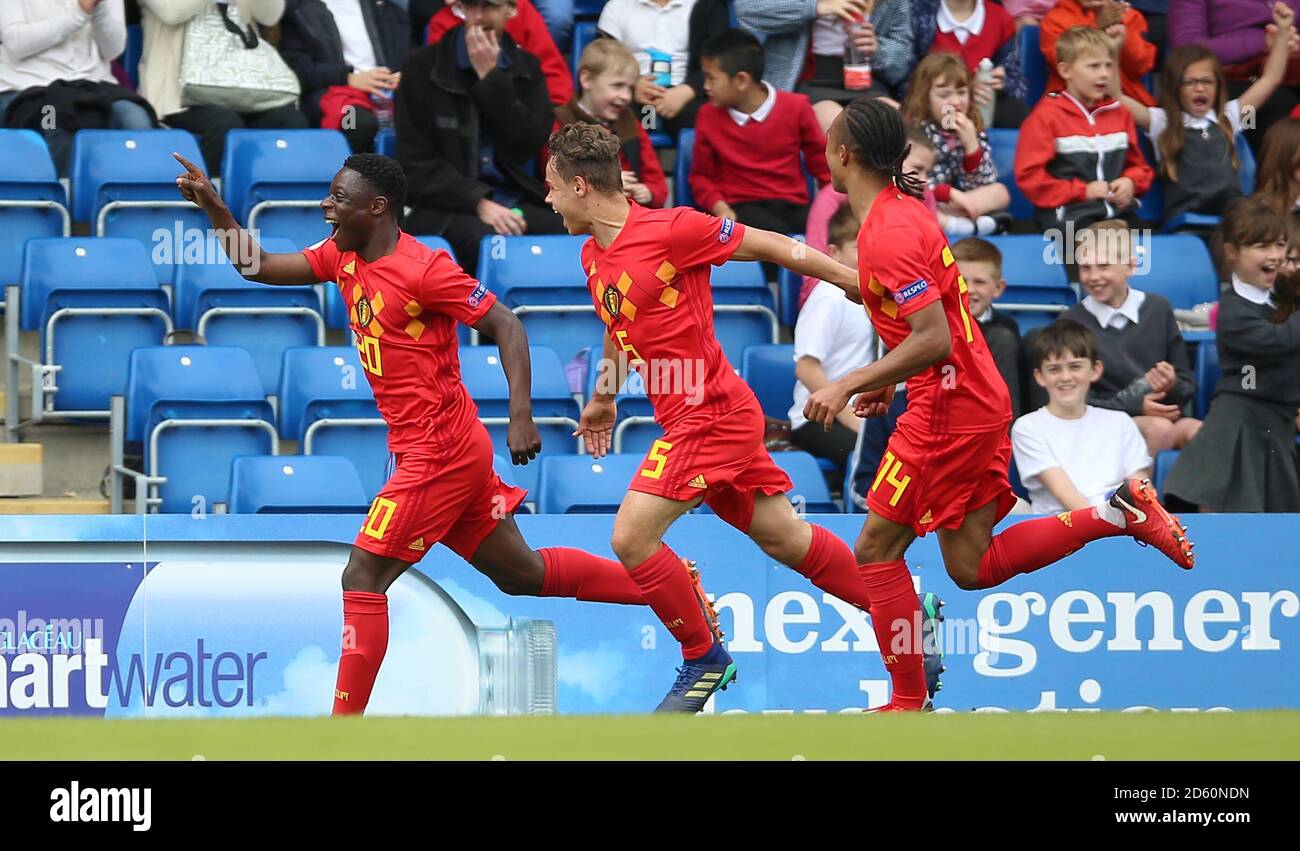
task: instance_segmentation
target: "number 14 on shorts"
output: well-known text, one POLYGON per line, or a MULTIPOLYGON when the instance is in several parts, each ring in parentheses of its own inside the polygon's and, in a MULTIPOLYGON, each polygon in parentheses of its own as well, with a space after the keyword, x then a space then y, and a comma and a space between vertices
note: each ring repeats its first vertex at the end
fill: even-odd
POLYGON ((881 486, 882 482, 891 485, 893 489, 893 493, 889 500, 890 506, 896 506, 911 480, 911 476, 899 476, 902 469, 902 461, 895 458, 892 451, 887 450, 870 489, 873 493, 881 486))

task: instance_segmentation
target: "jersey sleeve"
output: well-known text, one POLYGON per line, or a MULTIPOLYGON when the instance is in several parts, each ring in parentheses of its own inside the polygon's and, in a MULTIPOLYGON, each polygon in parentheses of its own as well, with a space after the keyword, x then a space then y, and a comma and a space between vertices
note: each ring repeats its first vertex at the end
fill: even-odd
POLYGON ((731 259, 743 238, 745 226, 731 219, 720 218, 687 208, 678 208, 678 213, 670 223, 668 251, 672 263, 679 269, 706 264, 720 265, 731 259))
POLYGON ((919 239, 915 230, 903 227, 894 227, 880 231, 871 247, 872 276, 884 287, 897 305, 901 316, 905 317, 939 300, 941 296, 936 269, 943 267, 943 256, 933 256, 924 239, 919 239))
POLYGON ((437 251, 425 270, 419 291, 421 307, 447 315, 464 325, 473 325, 485 316, 497 300, 494 294, 487 290, 486 285, 467 274, 443 251, 437 251))
POLYGON ((338 262, 341 255, 335 242, 328 238, 316 244, 303 249, 301 253, 305 256, 311 267, 313 274, 321 281, 333 282, 337 280, 337 274, 338 262))

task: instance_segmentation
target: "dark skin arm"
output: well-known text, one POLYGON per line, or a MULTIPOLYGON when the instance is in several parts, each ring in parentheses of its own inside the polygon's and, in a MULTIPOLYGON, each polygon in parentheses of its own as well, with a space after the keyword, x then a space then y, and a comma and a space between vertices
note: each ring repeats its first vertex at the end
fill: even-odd
POLYGON ((243 229, 235 219, 203 172, 178 153, 173 153, 174 157, 187 171, 176 179, 179 192, 185 199, 194 203, 208 215, 218 240, 232 263, 244 278, 258 282, 275 285, 301 285, 318 283, 319 279, 313 272, 305 256, 301 253, 274 254, 263 251, 251 232, 243 229))
POLYGON ((507 430, 507 442, 513 464, 525 465, 541 452, 541 440, 539 432, 532 418, 531 397, 531 361, 526 333, 518 317, 498 301, 473 327, 496 341, 509 388, 509 422, 507 430))
POLYGON ((820 251, 786 235, 747 226, 739 246, 732 256, 732 260, 751 260, 768 261, 804 276, 810 276, 830 283, 842 289, 850 300, 861 304, 857 271, 834 260, 820 251))
POLYGON ((895 385, 948 357, 952 347, 951 335, 942 303, 937 301, 905 317, 912 331, 901 343, 877 361, 855 370, 812 394, 805 406, 804 415, 810 421, 819 422, 829 431, 836 415, 855 393, 862 393, 869 398, 858 400, 857 409, 872 415, 880 415, 882 404, 886 409, 895 385))

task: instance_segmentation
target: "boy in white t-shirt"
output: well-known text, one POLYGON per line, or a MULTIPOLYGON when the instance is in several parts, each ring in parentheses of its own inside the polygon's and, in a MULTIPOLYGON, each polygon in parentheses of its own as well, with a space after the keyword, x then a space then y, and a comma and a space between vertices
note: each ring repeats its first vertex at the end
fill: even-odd
POLYGON ((1148 476, 1151 463, 1146 443, 1131 417, 1124 412, 1094 407, 1085 403, 1090 385, 1102 376, 1103 364, 1098 360, 1095 335, 1074 320, 1060 319, 1040 332, 1034 344, 1034 380, 1048 392, 1048 404, 1016 420, 1011 432, 1015 462, 1035 513, 1049 514, 1096 506, 1099 512, 1119 512, 1106 501, 1127 478, 1148 476))
MULTIPOLYGON (((816 456, 829 458, 842 470, 854 449, 861 421, 848 406, 838 414, 830 431, 805 419, 803 409, 811 393, 851 371, 869 363, 874 359, 875 337, 869 317, 862 306, 849 301, 838 287, 821 281, 812 289, 799 314, 794 335, 794 354, 797 381, 789 414, 792 428, 791 440, 794 445, 816 456)), ((828 255, 844 264, 857 267, 857 237, 860 225, 849 204, 845 201, 828 222, 828 255)))

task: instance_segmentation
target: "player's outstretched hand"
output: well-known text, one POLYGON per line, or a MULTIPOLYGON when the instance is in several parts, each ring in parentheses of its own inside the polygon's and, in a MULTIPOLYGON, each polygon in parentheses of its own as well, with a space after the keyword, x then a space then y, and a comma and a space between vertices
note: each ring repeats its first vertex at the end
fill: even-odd
POLYGON ((196 204, 202 209, 207 210, 220 206, 221 201, 219 196, 209 180, 199 168, 178 153, 173 152, 173 156, 187 171, 183 174, 178 176, 176 180, 178 189, 183 198, 196 204))
POLYGON ((805 405, 804 414, 807 420, 821 424, 826 431, 830 431, 837 414, 846 407, 849 395, 836 382, 832 382, 812 394, 805 405))
POLYGON ((886 415, 895 395, 895 385, 890 385, 886 387, 862 393, 857 396, 854 407, 854 414, 859 418, 882 417, 886 415))
POLYGON ((578 428, 572 435, 582 436, 587 452, 595 458, 601 458, 610 451, 612 444, 612 433, 616 415, 616 407, 614 401, 604 401, 594 398, 584 407, 578 428))
POLYGON ((507 435, 507 444, 511 454, 512 463, 516 465, 525 465, 540 453, 542 444, 540 435, 536 423, 529 417, 521 419, 511 419, 508 426, 507 435))

